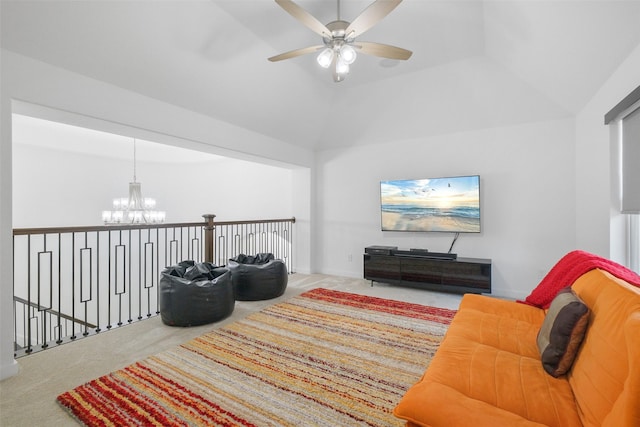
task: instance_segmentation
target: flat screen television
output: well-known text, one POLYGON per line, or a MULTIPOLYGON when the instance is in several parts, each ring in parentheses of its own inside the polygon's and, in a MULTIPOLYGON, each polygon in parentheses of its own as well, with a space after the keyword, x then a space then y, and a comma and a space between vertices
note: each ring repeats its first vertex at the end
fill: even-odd
POLYGON ((381 205, 381 226, 383 231, 446 232, 459 233, 479 233, 481 228, 480 215, 480 175, 419 179, 381 181, 380 185, 381 205))

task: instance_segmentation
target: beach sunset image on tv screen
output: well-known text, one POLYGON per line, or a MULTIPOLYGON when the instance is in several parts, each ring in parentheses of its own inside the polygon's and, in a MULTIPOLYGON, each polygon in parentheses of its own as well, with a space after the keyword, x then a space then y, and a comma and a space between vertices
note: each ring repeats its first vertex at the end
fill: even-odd
POLYGON ((382 231, 388 231, 464 232, 475 233, 480 232, 480 180, 478 175, 442 178, 407 180, 390 180, 381 182, 381 215, 382 231))

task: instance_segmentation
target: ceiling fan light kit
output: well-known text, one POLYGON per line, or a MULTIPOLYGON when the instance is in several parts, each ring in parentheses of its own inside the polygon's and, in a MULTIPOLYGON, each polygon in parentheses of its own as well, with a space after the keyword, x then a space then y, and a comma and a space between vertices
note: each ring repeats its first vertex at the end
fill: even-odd
POLYGON ((400 4, 401 0, 377 0, 368 7, 350 23, 340 19, 340 0, 337 1, 338 19, 324 25, 309 13, 291 0, 275 0, 278 5, 313 31, 323 37, 323 45, 314 46, 298 49, 268 58, 270 61, 274 62, 295 57, 320 50, 316 59, 319 65, 326 69, 331 68, 334 82, 339 82, 343 81, 357 57, 357 50, 366 54, 394 60, 406 60, 412 55, 411 51, 397 47, 373 42, 361 42, 355 43, 355 38, 375 25, 400 4))
POLYGON ((348 45, 343 45, 340 50, 340 57, 345 63, 350 65, 351 64, 356 61, 357 54, 355 50, 352 46, 348 45))
POLYGON ((320 66, 324 68, 329 68, 329 67, 333 61, 335 55, 333 49, 329 48, 325 48, 317 57, 317 61, 320 66))
POLYGON ((349 65, 339 58, 336 61, 336 73, 343 76, 349 73, 350 68, 349 65))

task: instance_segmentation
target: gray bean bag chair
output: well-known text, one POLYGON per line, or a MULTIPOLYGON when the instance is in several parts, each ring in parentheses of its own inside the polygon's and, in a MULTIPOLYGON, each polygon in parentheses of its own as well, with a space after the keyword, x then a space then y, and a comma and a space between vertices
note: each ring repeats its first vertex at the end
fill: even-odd
POLYGON ((286 266, 282 260, 275 259, 272 253, 260 253, 255 256, 249 256, 242 254, 228 260, 227 268, 230 270, 236 300, 245 301, 253 301, 271 299, 280 296, 285 292, 288 280, 288 275, 286 266))
POLYGON ((172 326, 196 326, 214 322, 225 318, 232 314, 235 304, 231 275, 228 269, 216 266, 210 263, 196 263, 192 261, 183 261, 177 265, 166 268, 162 273, 159 285, 160 295, 160 312, 163 323, 172 326))

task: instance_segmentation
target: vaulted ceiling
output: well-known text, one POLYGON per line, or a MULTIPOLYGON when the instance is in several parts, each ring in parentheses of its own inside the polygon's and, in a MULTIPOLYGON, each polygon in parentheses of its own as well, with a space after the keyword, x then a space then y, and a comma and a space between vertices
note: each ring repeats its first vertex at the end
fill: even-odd
MULTIPOLYGON (((329 72, 317 66, 313 54, 273 64, 266 59, 275 54, 320 43, 320 38, 281 9, 273 0, 128 1, 1 1, 2 47, 6 49, 291 143, 313 149, 390 141, 575 116, 640 41, 640 0, 499 0, 404 0, 392 13, 359 39, 403 47, 414 52, 408 61, 385 60, 360 54, 345 82, 334 83, 329 72)), ((297 0, 299 4, 325 24, 336 19, 336 2, 325 0, 297 0)), ((343 20, 351 21, 373 0, 342 0, 340 13, 343 20)))

